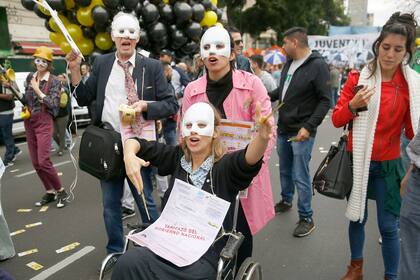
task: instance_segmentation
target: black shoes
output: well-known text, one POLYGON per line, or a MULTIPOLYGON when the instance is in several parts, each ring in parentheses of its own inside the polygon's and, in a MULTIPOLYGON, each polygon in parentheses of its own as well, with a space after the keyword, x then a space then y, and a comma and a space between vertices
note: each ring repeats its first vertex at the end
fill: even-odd
POLYGON ((56 200, 56 194, 54 193, 46 193, 41 199, 41 200, 35 203, 35 207, 36 206, 40 207, 52 202, 56 200))
POLYGON ((296 224, 298 224, 293 233, 294 236, 297 237, 304 237, 312 233, 312 232, 315 228, 315 226, 312 218, 300 218, 299 222, 296 224))
POLYGON ((282 200, 276 204, 274 208, 275 209, 275 213, 281 213, 286 212, 292 208, 292 203, 287 202, 283 200, 282 200))
POLYGON ((61 208, 65 207, 67 203, 67 199, 68 195, 64 189, 61 191, 57 192, 57 205, 56 203, 57 208, 61 208))
POLYGON ((67 202, 67 196, 68 196, 65 190, 63 188, 63 190, 56 193, 46 193, 41 199, 41 200, 35 203, 35 206, 40 207, 57 200, 57 205, 56 203, 57 208, 62 208, 66 206, 67 202))

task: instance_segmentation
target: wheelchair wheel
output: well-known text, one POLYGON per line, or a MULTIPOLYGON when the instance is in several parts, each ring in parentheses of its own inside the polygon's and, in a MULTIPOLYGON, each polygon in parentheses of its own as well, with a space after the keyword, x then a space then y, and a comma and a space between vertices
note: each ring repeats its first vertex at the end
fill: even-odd
POLYGON ((242 264, 239 269, 236 275, 235 280, 262 280, 262 270, 261 265, 257 262, 253 261, 251 258, 247 258, 242 264))

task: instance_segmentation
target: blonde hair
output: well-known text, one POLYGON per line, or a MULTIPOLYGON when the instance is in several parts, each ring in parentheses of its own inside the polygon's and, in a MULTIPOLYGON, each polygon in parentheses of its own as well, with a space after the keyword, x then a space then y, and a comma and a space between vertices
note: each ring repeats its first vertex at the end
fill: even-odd
MULTIPOLYGON (((216 136, 212 141, 212 154, 214 157, 214 162, 216 162, 222 158, 226 152, 225 146, 224 146, 219 137, 220 136, 216 136)), ((214 120, 215 132, 218 132, 218 127, 220 126, 221 122, 221 116, 217 109, 211 104, 209 104, 212 108, 214 112, 214 120)), ((189 163, 192 159, 191 157, 191 153, 189 150, 187 146, 186 141, 182 141, 181 143, 181 147, 184 153, 185 157, 185 158, 189 163)))

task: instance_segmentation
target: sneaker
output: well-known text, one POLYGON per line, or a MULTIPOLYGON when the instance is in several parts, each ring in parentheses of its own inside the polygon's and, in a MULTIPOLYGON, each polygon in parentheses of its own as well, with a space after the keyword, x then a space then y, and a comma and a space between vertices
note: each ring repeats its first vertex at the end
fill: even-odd
POLYGON ((56 199, 56 194, 54 193, 47 193, 42 197, 41 201, 35 203, 35 207, 36 206, 40 207, 51 202, 55 201, 56 199))
POLYGON ((5 168, 10 167, 14 165, 13 161, 7 161, 3 162, 3 163, 5 167, 5 168))
POLYGON ((312 218, 300 218, 299 222, 296 224, 298 224, 293 233, 294 236, 297 237, 303 237, 308 235, 312 233, 312 232, 315 228, 315 226, 312 218))
POLYGON ((66 206, 67 202, 67 198, 68 196, 65 190, 63 190, 58 192, 57 193, 57 205, 56 203, 57 208, 62 208, 66 206))
MULTIPOLYGON (((106 264, 102 271, 102 276, 106 274, 111 271, 117 262, 120 255, 116 255, 116 256, 111 257, 106 264)), ((102 267, 102 263, 98 271, 98 274, 100 274, 102 267)))
POLYGON ((124 220, 131 217, 135 216, 135 211, 126 207, 122 207, 122 220, 124 220))
POLYGON ((16 148, 14 154, 12 161, 14 162, 16 160, 17 156, 21 155, 23 152, 18 148, 16 148))
POLYGON ((275 208, 275 213, 281 213, 286 212, 292 208, 292 203, 287 202, 283 200, 282 200, 276 204, 274 208, 275 208))

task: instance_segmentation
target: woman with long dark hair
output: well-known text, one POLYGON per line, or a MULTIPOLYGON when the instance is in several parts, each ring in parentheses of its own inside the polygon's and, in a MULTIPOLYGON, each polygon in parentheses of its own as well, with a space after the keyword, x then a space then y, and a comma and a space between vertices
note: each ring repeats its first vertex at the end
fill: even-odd
POLYGON ((407 137, 411 139, 413 135, 413 129, 417 129, 420 113, 420 76, 407 65, 413 55, 416 23, 412 14, 402 14, 398 12, 393 14, 383 27, 379 37, 375 41, 373 45, 374 58, 361 72, 351 71, 333 113, 332 120, 335 127, 341 127, 353 121, 353 127, 349 135, 348 150, 352 152, 353 162, 353 187, 349 198, 346 215, 350 220, 349 231, 349 236, 351 255, 351 263, 348 267, 348 271, 342 280, 362 280, 363 252, 365 233, 365 226, 367 219, 367 198, 376 200, 378 226, 382 239, 382 252, 385 270, 384 275, 386 279, 393 280, 397 278, 400 250, 400 243, 397 223, 401 205, 400 186, 404 173, 400 157, 400 136, 402 128, 405 127, 407 137))

